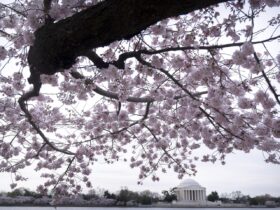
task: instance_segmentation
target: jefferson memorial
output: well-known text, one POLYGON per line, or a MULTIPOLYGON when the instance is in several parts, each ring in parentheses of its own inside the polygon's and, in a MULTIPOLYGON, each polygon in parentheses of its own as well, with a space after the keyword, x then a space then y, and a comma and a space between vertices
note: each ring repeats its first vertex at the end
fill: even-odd
POLYGON ((180 204, 200 205, 206 204, 206 188, 201 186, 199 183, 192 179, 185 179, 187 180, 183 180, 175 189, 175 192, 177 196, 177 203, 180 204))

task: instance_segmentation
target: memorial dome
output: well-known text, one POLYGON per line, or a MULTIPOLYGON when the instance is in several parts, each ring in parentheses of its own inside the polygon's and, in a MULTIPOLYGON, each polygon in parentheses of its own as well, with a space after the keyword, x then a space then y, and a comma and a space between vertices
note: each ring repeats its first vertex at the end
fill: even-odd
POLYGON ((179 186, 177 187, 182 188, 190 188, 197 187, 201 187, 201 185, 199 183, 192 179, 189 178, 184 180, 179 184, 179 186))
POLYGON ((192 179, 189 178, 184 180, 175 188, 175 192, 177 197, 177 202, 187 204, 196 205, 205 204, 206 200, 206 188, 201 186, 199 183, 192 179))

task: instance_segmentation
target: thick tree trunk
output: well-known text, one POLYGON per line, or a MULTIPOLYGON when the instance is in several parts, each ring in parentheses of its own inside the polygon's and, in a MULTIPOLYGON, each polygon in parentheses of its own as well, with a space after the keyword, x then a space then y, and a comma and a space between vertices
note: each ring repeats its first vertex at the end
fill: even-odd
POLYGON ((107 45, 115 41, 123 39, 128 39, 139 33, 143 30, 159 21, 169 17, 178 16, 222 2, 225 2, 229 0, 105 0, 105 1, 78 13, 70 17, 54 23, 47 24, 40 28, 35 33, 35 40, 34 44, 30 49, 28 57, 28 61, 31 68, 38 73, 53 74, 63 69, 71 67, 74 63, 76 58, 81 55, 84 51, 95 48, 107 45))

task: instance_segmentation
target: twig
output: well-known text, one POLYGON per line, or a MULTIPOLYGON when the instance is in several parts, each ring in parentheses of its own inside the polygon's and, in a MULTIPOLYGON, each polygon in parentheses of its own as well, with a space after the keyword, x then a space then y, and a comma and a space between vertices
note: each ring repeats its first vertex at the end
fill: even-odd
POLYGON ((32 119, 32 116, 27 108, 26 103, 27 101, 33 97, 39 96, 39 94, 42 84, 40 79, 40 75, 33 72, 34 73, 32 76, 33 89, 25 93, 19 98, 18 102, 22 111, 25 113, 27 120, 29 123, 33 128, 41 137, 47 145, 51 147, 53 150, 69 155, 75 155, 75 153, 58 148, 49 141, 48 139, 41 130, 32 119))

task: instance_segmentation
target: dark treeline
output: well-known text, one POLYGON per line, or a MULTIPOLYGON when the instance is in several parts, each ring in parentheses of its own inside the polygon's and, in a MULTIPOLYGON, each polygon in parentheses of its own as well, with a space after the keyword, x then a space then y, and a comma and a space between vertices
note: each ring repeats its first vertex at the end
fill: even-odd
MULTIPOLYGON (((0 205, 31 205, 44 206, 53 204, 54 200, 56 205, 87 206, 128 206, 151 205, 159 202, 170 203, 177 200, 176 195, 174 192, 174 188, 169 190, 165 190, 160 194, 146 190, 141 192, 137 192, 124 188, 119 191, 114 193, 107 190, 97 190, 91 189, 88 193, 80 194, 70 197, 69 196, 61 197, 58 201, 52 198, 51 194, 43 195, 25 188, 17 188, 10 192, 4 192, 0 193, 0 205)), ((219 195, 217 191, 214 191, 207 195, 207 200, 211 202, 219 202, 225 204, 245 204, 248 206, 280 206, 280 197, 276 197, 266 194, 252 197, 248 195, 243 195, 240 191, 236 191, 219 195)))
MULTIPOLYGON (((115 193, 112 193, 107 190, 102 190, 96 191, 92 189, 88 193, 84 194, 79 194, 71 197, 71 199, 66 196, 56 200, 56 205, 66 205, 89 206, 127 206, 150 205, 159 202, 171 202, 176 199, 176 195, 174 194, 173 190, 167 191, 163 191, 162 194, 157 193, 147 190, 139 192, 132 191, 126 188, 124 188, 119 191, 115 193)), ((0 193, 0 205, 50 205, 53 201, 51 194, 47 195, 42 195, 30 190, 23 188, 17 188, 10 192, 4 192, 0 193)))
POLYGON ((217 191, 213 191, 207 196, 207 200, 212 202, 216 202, 220 201, 221 203, 228 204, 232 203, 235 204, 246 204, 250 206, 280 206, 280 196, 276 197, 272 196, 268 194, 261 195, 252 197, 252 196, 242 194, 241 191, 232 191, 234 192, 228 194, 226 193, 219 195, 217 191))

